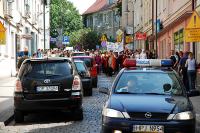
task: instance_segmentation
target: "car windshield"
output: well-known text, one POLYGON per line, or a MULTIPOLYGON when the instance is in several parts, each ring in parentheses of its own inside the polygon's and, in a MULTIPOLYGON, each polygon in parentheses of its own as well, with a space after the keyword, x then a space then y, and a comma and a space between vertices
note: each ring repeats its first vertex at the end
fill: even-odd
POLYGON ((71 71, 71 69, 72 69, 70 64, 66 62, 32 62, 28 64, 27 63, 27 68, 24 73, 24 76, 29 77, 35 78, 42 77, 50 77, 61 76, 65 76, 70 75, 71 71))
POLYGON ((183 93, 182 87, 181 86, 174 73, 162 73, 150 72, 146 73, 142 72, 137 72, 135 73, 124 73, 120 78, 115 89, 115 93, 132 94, 144 94, 163 95, 182 95, 183 93))
POLYGON ((80 72, 86 72, 87 71, 86 68, 82 62, 75 62, 76 67, 79 73, 80 72))
POLYGON ((83 63, 85 63, 87 67, 92 67, 93 64, 92 63, 93 59, 91 58, 74 58, 74 60, 80 60, 85 62, 83 63))

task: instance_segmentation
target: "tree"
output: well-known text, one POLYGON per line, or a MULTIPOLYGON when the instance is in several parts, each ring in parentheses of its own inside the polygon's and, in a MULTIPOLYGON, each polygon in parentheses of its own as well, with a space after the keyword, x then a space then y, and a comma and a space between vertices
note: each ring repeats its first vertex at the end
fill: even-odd
POLYGON ((51 36, 56 37, 58 36, 58 29, 63 29, 63 34, 66 33, 70 33, 78 30, 82 28, 83 26, 83 25, 80 14, 79 13, 75 7, 74 7, 72 3, 66 0, 51 0, 50 9, 50 19, 51 17, 50 25, 51 27, 50 32, 51 36))
POLYGON ((69 34, 70 38, 70 45, 73 46, 79 46, 83 48, 84 49, 95 49, 97 44, 98 46, 100 43, 100 38, 99 34, 95 31, 94 31, 89 28, 83 28, 85 29, 81 29, 77 31, 73 32, 69 34))

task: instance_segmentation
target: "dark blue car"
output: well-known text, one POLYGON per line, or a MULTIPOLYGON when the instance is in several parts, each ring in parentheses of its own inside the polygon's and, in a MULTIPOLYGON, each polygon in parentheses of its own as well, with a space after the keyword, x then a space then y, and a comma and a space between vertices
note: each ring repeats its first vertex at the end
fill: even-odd
POLYGON ((141 63, 141 60, 131 62, 130 59, 125 66, 129 66, 121 70, 117 76, 110 91, 106 88, 100 88, 100 92, 108 94, 109 98, 103 110, 102 115, 102 132, 105 133, 195 133, 195 113, 191 102, 189 99, 190 96, 198 96, 199 92, 197 91, 187 92, 180 78, 176 72, 169 67, 169 60, 165 60, 168 67, 154 67, 160 64, 164 65, 164 61, 158 60, 153 60, 149 61, 145 60, 145 64, 139 65, 136 63, 141 63), (135 67, 140 65, 143 67, 135 67), (149 67, 152 65, 153 67, 149 67))

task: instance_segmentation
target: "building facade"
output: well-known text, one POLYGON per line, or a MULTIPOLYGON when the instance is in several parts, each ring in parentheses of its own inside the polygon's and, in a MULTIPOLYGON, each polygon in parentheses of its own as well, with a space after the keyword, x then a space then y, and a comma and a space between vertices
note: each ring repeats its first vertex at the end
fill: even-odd
POLYGON ((116 38, 116 33, 119 28, 120 30, 120 23, 121 21, 119 13, 118 15, 117 0, 97 0, 92 6, 87 9, 85 13, 83 13, 84 23, 85 27, 89 27, 97 31, 102 34, 106 34, 109 39, 111 40, 115 40, 116 38))
MULTIPOLYGON (((153 49, 157 49, 158 54, 159 58, 169 58, 171 50, 180 51, 193 51, 193 47, 192 43, 186 43, 184 37, 184 31, 187 25, 192 14, 192 4, 193 6, 192 0, 167 0, 157 1, 157 23, 156 20, 156 0, 122 0, 122 26, 125 32, 127 27, 134 27, 134 34, 141 33, 145 33, 147 37, 145 40, 137 40, 136 35, 134 41, 134 49, 143 48, 152 50, 153 49), (155 40, 156 26, 157 24, 157 47, 155 40), (134 26, 133 24, 134 21, 134 26)), ((196 1, 197 8, 199 8, 199 0, 196 1)), ((199 56, 197 50, 196 57, 199 56)), ((196 50, 200 46, 196 46, 196 50)))
MULTIPOLYGON (((43 1, 41 0, 1 0, 0 7, 1 12, 0 16, 0 20, 6 29, 6 43, 4 44, 0 44, 0 58, 5 60, 4 61, 12 65, 9 66, 8 70, 8 75, 15 75, 16 71, 17 58, 17 54, 21 51, 23 51, 25 48, 29 50, 30 55, 31 55, 37 51, 37 49, 44 49, 44 38, 43 13, 43 1)), ((46 28, 45 26, 46 34, 46 46, 45 48, 49 48, 49 7, 47 4, 45 13, 46 21, 46 28)))

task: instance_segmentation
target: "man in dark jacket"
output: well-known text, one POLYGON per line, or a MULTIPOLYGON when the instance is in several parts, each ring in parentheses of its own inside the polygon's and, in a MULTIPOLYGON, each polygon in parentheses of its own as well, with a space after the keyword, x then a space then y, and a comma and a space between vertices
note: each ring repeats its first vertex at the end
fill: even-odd
POLYGON ((183 79, 183 82, 187 90, 188 90, 188 89, 189 85, 188 87, 189 82, 188 84, 187 71, 187 67, 186 69, 185 64, 188 58, 188 52, 185 52, 185 53, 181 59, 180 60, 178 70, 179 74, 181 74, 183 79))
POLYGON ((17 66, 18 70, 19 70, 22 64, 25 59, 28 59, 28 51, 24 51, 24 56, 21 57, 18 62, 17 66))

